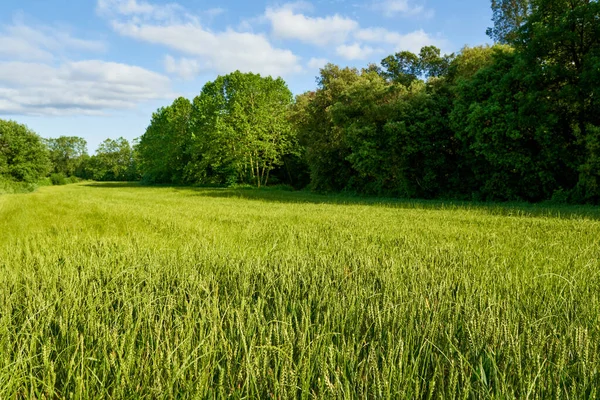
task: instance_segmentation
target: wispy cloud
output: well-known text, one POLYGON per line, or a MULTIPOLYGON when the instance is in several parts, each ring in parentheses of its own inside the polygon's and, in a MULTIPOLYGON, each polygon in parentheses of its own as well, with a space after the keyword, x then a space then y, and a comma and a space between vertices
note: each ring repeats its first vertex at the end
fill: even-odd
POLYGON ((170 80, 165 76, 137 66, 97 60, 95 56, 106 53, 108 45, 103 41, 77 38, 66 28, 58 28, 37 23, 29 25, 17 17, 10 25, 0 26, 0 114, 53 115, 100 114, 106 111, 132 108, 145 101, 169 96, 171 92, 170 80), (92 54, 94 59, 85 59, 92 54))
POLYGON ((324 58, 311 58, 307 64, 307 66, 311 69, 316 69, 324 67, 328 62, 328 60, 324 58))
POLYGON ((434 10, 426 8, 422 1, 416 0, 376 0, 373 6, 375 9, 380 11, 385 15, 389 17, 400 15, 401 16, 411 17, 418 16, 429 18, 433 16, 434 10))
POLYGON ((165 69, 168 74, 177 75, 182 78, 190 80, 197 76, 203 69, 198 60, 183 57, 178 59, 177 59, 170 55, 166 55, 164 61, 165 69))
POLYGON ((406 50, 416 53, 418 53, 423 46, 434 45, 442 50, 442 52, 447 51, 449 44, 447 40, 439 36, 429 34, 423 30, 418 30, 404 34, 402 34, 382 28, 368 28, 359 30, 354 33, 354 37, 360 41, 381 44, 388 44, 394 52, 406 50))
POLYGON ((72 52, 83 53, 102 53, 106 51, 108 46, 104 41, 98 40, 87 40, 76 38, 66 29, 60 29, 55 27, 44 25, 29 26, 20 19, 16 18, 11 24, 0 27, 0 59, 4 58, 12 60, 40 60, 49 61, 61 56, 66 56, 72 52))

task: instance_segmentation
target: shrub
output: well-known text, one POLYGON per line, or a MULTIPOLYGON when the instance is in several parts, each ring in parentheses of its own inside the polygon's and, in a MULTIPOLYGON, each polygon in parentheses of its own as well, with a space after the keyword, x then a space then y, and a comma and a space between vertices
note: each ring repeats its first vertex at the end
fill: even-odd
POLYGON ((50 179, 52 183, 52 185, 63 185, 67 184, 67 179, 64 174, 60 173, 54 173, 50 175, 50 179))

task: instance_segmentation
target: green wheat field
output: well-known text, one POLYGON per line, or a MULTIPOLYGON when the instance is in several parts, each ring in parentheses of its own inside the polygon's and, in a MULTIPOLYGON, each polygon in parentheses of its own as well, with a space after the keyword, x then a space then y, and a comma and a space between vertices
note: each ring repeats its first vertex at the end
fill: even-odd
POLYGON ((400 201, 327 196, 279 190, 144 187, 132 184, 85 183, 41 188, 33 194, 0 195, 0 399, 199 398, 322 399, 326 398, 477 399, 568 399, 600 397, 600 212, 597 208, 519 205, 490 205, 400 201))

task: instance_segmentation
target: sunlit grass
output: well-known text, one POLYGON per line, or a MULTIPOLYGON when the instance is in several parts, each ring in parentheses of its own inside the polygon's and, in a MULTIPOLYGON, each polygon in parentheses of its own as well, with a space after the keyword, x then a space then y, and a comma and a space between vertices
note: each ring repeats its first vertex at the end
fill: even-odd
POLYGON ((40 188, 36 193, 0 196, 0 398, 203 398, 210 397, 300 398, 597 398, 600 384, 600 226, 598 209, 517 205, 506 206, 364 199, 267 190, 200 189, 112 184, 81 184, 40 188))

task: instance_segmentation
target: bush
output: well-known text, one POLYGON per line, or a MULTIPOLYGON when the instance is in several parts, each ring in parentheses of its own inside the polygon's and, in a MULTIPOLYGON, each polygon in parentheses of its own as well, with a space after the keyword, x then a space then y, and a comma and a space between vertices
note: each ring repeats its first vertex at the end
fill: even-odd
POLYGON ((12 180, 2 179, 4 178, 0 177, 0 195, 5 194, 23 193, 27 193, 32 192, 36 190, 38 186, 36 183, 26 182, 16 182, 12 180))
POLYGON ((50 178, 48 177, 40 179, 36 182, 38 187, 48 186, 52 186, 53 184, 50 178))
POLYGON ((67 179, 64 174, 60 173, 54 173, 50 175, 50 179, 52 183, 52 185, 64 185, 68 184, 67 179))

